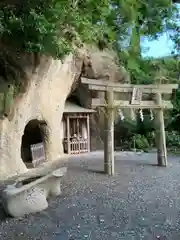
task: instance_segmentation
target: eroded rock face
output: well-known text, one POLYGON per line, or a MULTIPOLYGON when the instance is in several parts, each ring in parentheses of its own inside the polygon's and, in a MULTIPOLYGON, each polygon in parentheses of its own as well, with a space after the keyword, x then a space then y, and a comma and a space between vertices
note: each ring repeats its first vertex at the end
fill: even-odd
POLYGON ((65 59, 63 63, 59 60, 47 59, 42 61, 36 71, 31 77, 27 91, 22 96, 18 96, 14 103, 13 110, 13 115, 10 120, 7 117, 0 121, 0 178, 2 179, 8 176, 23 172, 27 170, 26 167, 21 158, 21 142, 25 127, 30 120, 35 119, 46 122, 47 125, 46 130, 46 156, 48 161, 57 160, 63 152, 62 142, 60 141, 61 131, 61 122, 65 101, 75 80, 80 74, 83 61, 83 57, 80 62, 75 64, 74 57, 71 55, 65 59))
POLYGON ((121 66, 119 66, 119 62, 115 52, 111 50, 99 51, 97 48, 93 47, 89 47, 87 50, 87 56, 85 60, 85 64, 84 71, 83 73, 84 77, 99 79, 104 79, 109 80, 114 82, 129 83, 130 81, 130 77, 126 70, 121 66))
MULTIPOLYGON (((81 75, 91 78, 101 77, 109 75, 113 80, 122 82, 126 81, 125 74, 121 72, 114 62, 114 57, 106 57, 111 55, 105 52, 96 53, 97 49, 88 51, 82 48, 76 56, 71 55, 65 58, 63 61, 46 58, 41 58, 35 69, 31 65, 25 64, 24 71, 29 79, 29 83, 25 93, 16 97, 13 106, 13 111, 8 118, 0 119, 0 179, 3 179, 7 177, 27 171, 27 169, 21 158, 21 143, 24 130, 28 122, 35 119, 46 122, 46 128, 42 130, 45 132, 45 148, 47 160, 50 161, 57 160, 63 153, 62 138, 61 140, 62 130, 62 126, 61 122, 63 114, 65 102, 72 89, 78 88, 79 97, 82 93, 87 93, 81 99, 81 103, 86 108, 89 96, 87 86, 86 91, 81 91, 82 86, 78 85, 77 82, 81 75), (100 67, 101 72, 97 69, 98 65, 100 67), (114 69, 116 66, 116 72, 114 69)), ((24 58, 24 62, 26 62, 26 58, 24 58)))

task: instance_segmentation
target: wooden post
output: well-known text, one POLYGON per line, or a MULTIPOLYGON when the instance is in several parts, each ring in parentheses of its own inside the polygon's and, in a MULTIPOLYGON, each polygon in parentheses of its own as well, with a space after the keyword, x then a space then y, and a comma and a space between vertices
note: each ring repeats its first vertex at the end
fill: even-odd
POLYGON ((89 115, 87 115, 87 128, 88 142, 88 152, 90 152, 90 126, 89 115))
MULTIPOLYGON (((155 121, 156 126, 155 127, 156 131, 156 135, 157 153, 157 158, 158 166, 167 166, 167 157, 166 140, 165 129, 164 122, 164 118, 163 109, 159 108, 161 109, 156 110, 155 121)), ((162 103, 162 98, 161 93, 157 93, 156 96, 156 103, 157 105, 161 105, 162 103)))
POLYGON ((80 148, 81 150, 80 145, 81 143, 79 142, 81 141, 80 138, 80 125, 78 115, 77 118, 77 139, 76 137, 77 141, 78 150, 77 148, 78 154, 80 154, 80 148))
POLYGON ((70 124, 69 117, 67 114, 67 138, 68 150, 68 154, 72 153, 71 152, 70 139, 70 124))
POLYGON ((113 91, 111 90, 105 92, 105 99, 107 106, 108 107, 105 107, 104 125, 105 130, 104 143, 104 171, 110 175, 114 175, 114 119, 113 100, 113 91))

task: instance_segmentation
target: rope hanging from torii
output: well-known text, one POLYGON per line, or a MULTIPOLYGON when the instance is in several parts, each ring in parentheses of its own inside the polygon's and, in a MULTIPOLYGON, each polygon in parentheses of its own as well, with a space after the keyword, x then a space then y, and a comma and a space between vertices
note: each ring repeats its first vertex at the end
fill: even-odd
MULTIPOLYGON (((137 88, 133 88, 131 103, 132 105, 136 104, 140 104, 140 103, 142 100, 142 92, 141 90, 137 88)), ((118 114, 122 122, 125 118, 125 117, 123 113, 122 109, 118 109, 118 114)), ((143 109, 139 109, 139 113, 141 121, 142 121, 143 123, 144 119, 143 109)), ((133 112, 131 115, 132 120, 136 120, 136 111, 133 109, 130 110, 133 112)), ((152 109, 149 109, 150 113, 150 119, 153 120, 154 120, 154 117, 152 109)))
POLYGON ((118 109, 118 113, 120 117, 120 118, 122 122, 125 118, 125 117, 122 110, 120 109, 118 109))
MULTIPOLYGON (((118 109, 118 114, 120 118, 121 121, 125 120, 125 117, 122 110, 120 109, 118 109)), ((143 111, 141 108, 139 111, 141 121, 144 121, 144 116, 143 111)), ((150 120, 153 121, 154 119, 154 117, 152 109, 150 109, 150 120)), ((136 120, 136 116, 135 118, 136 113, 134 113, 132 117, 132 120, 136 120)), ((132 111, 134 111, 133 108, 132 111)))

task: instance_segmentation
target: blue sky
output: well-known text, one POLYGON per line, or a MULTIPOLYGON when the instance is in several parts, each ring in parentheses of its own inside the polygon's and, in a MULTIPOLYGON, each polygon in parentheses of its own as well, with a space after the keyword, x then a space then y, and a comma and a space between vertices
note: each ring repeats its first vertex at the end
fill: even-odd
MULTIPOLYGON (((170 55, 173 49, 173 43, 168 36, 167 32, 160 37, 159 38, 158 40, 150 41, 146 38, 143 39, 141 44, 142 48, 142 56, 145 57, 161 57, 170 55)), ((177 7, 179 12, 180 12, 180 4, 176 4, 177 7)), ((176 20, 179 25, 180 23, 180 22, 179 18, 176 20)))
POLYGON ((160 37, 159 38, 158 40, 150 41, 147 39, 143 39, 142 46, 143 50, 142 55, 144 57, 161 57, 170 55, 173 49, 173 44, 171 40, 169 39, 167 34, 165 34, 160 37))

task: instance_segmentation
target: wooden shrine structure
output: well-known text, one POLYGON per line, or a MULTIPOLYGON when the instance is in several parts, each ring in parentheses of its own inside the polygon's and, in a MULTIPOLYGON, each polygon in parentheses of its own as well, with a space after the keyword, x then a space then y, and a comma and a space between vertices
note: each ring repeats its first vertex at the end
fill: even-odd
POLYGON ((79 154, 83 153, 90 152, 90 115, 95 112, 93 109, 89 109, 81 107, 71 102, 66 102, 63 117, 63 132, 64 130, 63 136, 64 134, 63 140, 64 152, 68 154, 79 154))
POLYGON ((178 88, 178 84, 156 84, 144 85, 122 84, 115 82, 111 82, 107 80, 92 79, 82 78, 81 81, 83 84, 87 84, 90 90, 97 92, 97 98, 92 98, 92 108, 100 107, 104 107, 105 113, 105 123, 104 156, 104 171, 110 175, 114 175, 114 111, 120 109, 150 109, 154 111, 155 115, 155 121, 157 152, 157 161, 159 166, 167 166, 167 157, 166 140, 164 122, 164 110, 174 108, 170 100, 164 100, 164 95, 171 95, 173 90, 178 88), (151 96, 151 100, 147 100, 143 95, 147 95, 151 96), (120 98, 123 96, 123 99, 120 98))

